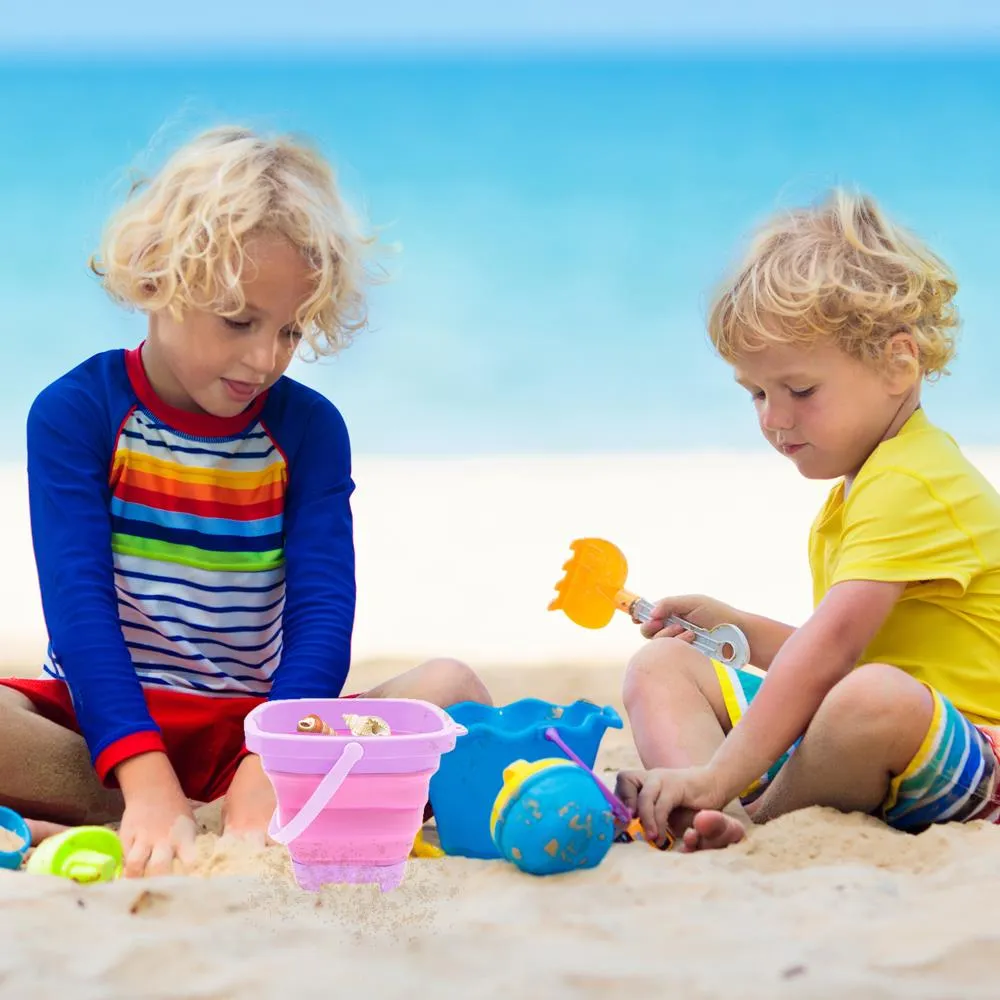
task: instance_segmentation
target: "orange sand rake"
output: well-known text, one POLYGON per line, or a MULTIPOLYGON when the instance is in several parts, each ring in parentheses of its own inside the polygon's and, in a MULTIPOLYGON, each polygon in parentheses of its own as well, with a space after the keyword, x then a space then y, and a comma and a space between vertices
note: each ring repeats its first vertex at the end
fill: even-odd
MULTIPOLYGON (((612 543, 596 537, 574 540, 570 547, 574 554, 564 565, 565 575, 556 585, 557 596, 548 606, 549 610, 562 610, 576 624, 593 629, 601 628, 609 624, 616 610, 628 613, 636 622, 650 621, 653 604, 625 589, 628 567, 623 553, 612 543)), ((727 665, 740 669, 749 662, 750 651, 746 636, 737 626, 723 623, 710 630, 702 629, 676 616, 669 616, 664 624, 679 625, 694 634, 692 645, 707 655, 727 665)))

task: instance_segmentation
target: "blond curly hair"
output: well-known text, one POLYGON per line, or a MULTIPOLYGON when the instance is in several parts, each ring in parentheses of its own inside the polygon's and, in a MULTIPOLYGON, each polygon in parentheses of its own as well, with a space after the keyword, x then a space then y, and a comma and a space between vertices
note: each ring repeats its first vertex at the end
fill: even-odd
POLYGON ((837 188, 820 204, 779 214, 758 230, 744 259, 716 293, 711 304, 707 323, 710 339, 721 356, 731 363, 741 356, 773 343, 809 346, 822 340, 835 342, 850 355, 879 367, 886 362, 886 344, 898 331, 910 332, 917 346, 919 373, 930 380, 945 373, 955 353, 959 318, 953 301, 958 285, 948 266, 914 235, 891 222, 872 198, 837 188))
POLYGON ((249 263, 245 248, 251 236, 282 235, 303 254, 312 272, 312 291, 294 319, 303 339, 317 355, 337 353, 367 321, 364 287, 370 276, 365 262, 375 238, 364 235, 339 193, 333 171, 325 159, 305 142, 285 136, 265 137, 243 127, 223 126, 203 132, 174 153, 154 177, 137 181, 106 227, 100 250, 90 259, 90 267, 114 301, 148 312, 166 308, 177 320, 186 309, 212 311, 224 316, 236 316, 247 307, 240 284, 249 263))

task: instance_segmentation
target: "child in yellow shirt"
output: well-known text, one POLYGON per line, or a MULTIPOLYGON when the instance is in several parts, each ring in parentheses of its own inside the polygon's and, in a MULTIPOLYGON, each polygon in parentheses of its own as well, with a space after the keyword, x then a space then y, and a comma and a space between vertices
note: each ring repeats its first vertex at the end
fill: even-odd
POLYGON ((725 846, 742 838, 746 827, 813 804, 877 815, 897 829, 916 831, 938 821, 1000 820, 1000 495, 921 409, 921 382, 943 373, 954 354, 956 284, 945 264, 912 235, 894 225, 871 199, 836 190, 824 204, 778 216, 759 232, 744 261, 715 298, 708 325, 713 344, 752 397, 763 436, 807 478, 837 480, 812 526, 808 545, 815 611, 798 629, 697 596, 663 599, 642 631, 650 640, 628 664, 623 695, 644 769, 620 773, 617 790, 656 839, 671 830, 688 850, 725 846), (744 628, 758 672, 737 671, 705 657, 689 644, 690 635, 663 623, 673 613, 709 629, 726 620, 744 628))

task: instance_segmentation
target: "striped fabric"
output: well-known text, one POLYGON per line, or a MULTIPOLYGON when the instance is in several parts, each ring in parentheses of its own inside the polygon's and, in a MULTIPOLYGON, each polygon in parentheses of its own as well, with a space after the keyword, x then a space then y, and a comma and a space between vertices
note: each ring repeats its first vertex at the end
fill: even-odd
POLYGON ((944 697, 933 690, 934 707, 931 725, 920 747, 906 770, 892 781, 889 794, 883 807, 886 821, 898 829, 919 831, 936 822, 984 820, 995 823, 1000 822, 1000 763, 988 729, 972 724, 944 697))
MULTIPOLYGON (((734 726, 745 714, 750 703, 762 685, 764 676, 762 672, 751 666, 739 670, 712 658, 712 664, 715 670, 731 725, 734 726)), ((800 737, 763 775, 753 781, 741 794, 741 802, 747 806, 761 796, 776 776, 791 754, 801 741, 800 737)))
MULTIPOLYGON (((881 817, 894 828, 916 832, 938 822, 981 820, 1000 824, 1000 727, 977 726, 964 717, 947 698, 930 688, 934 703, 932 720, 921 746, 904 772, 891 781, 887 796, 880 809, 881 817)), ((761 687, 764 679, 758 673, 735 669, 713 660, 731 725, 736 725, 761 687)), ((801 742, 801 737, 766 773, 752 783, 740 796, 745 805, 760 797, 801 742)))
MULTIPOLYGON (((265 695, 282 650, 282 616, 285 598, 283 516, 287 474, 286 460, 260 421, 232 438, 196 438, 171 429, 140 406, 133 409, 124 421, 114 449, 110 478, 111 538, 120 623, 135 669, 143 685, 230 696, 237 694, 265 695)), ((52 677, 64 677, 57 657, 50 654, 44 670, 52 677)))

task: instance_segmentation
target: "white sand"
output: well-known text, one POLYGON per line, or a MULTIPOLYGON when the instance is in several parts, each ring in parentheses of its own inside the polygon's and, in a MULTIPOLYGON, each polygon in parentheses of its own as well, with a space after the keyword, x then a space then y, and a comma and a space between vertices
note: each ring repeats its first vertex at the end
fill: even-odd
POLYGON ((22 837, 10 830, 0 827, 0 852, 12 852, 20 850, 24 846, 25 841, 22 837))
MULTIPOLYGON (((968 825, 906 837, 864 818, 811 809, 754 831, 745 843, 709 856, 662 855, 641 844, 616 846, 597 870, 544 880, 523 875, 505 863, 456 859, 412 861, 403 887, 383 897, 370 887, 329 887, 316 898, 294 887, 283 848, 254 851, 217 840, 217 809, 205 810, 199 878, 177 877, 90 887, 18 873, 0 874, 0 996, 268 998, 292 993, 401 997, 415 991, 445 997, 996 997, 1000 936, 989 894, 1000 878, 1000 828, 968 825)), ((530 694, 563 702, 583 696, 618 707, 622 665, 639 638, 623 614, 603 631, 588 632, 545 610, 572 538, 592 533, 617 541, 630 560, 629 586, 648 597, 699 590, 796 622, 810 608, 804 534, 827 485, 803 482, 777 457, 708 455, 447 461, 356 461, 359 606, 352 688, 361 688, 432 654, 458 655, 480 668, 499 703, 530 694)), ((20 472, 0 476, 4 512, 15 527, 0 606, 5 660, 37 663, 42 635, 20 472)), ((609 773, 635 762, 627 729, 606 736, 599 763, 609 773)), ((1000 451, 971 453, 994 483, 1000 484, 1000 451)))

